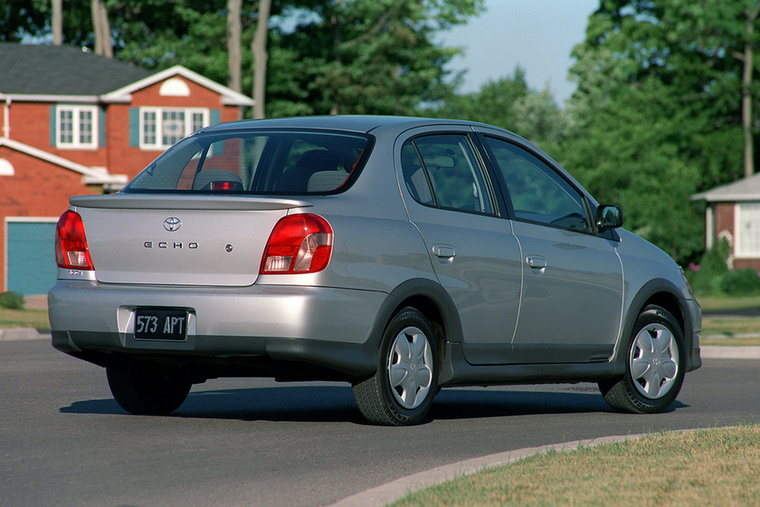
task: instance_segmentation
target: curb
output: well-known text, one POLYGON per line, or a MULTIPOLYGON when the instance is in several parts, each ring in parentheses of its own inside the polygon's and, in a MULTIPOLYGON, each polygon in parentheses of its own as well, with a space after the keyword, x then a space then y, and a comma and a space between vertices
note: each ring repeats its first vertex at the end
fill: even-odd
POLYGON ((32 328, 10 328, 8 329, 0 329, 0 342, 5 341, 19 341, 43 339, 50 339, 50 331, 42 331, 32 328))
POLYGON ((329 507, 352 507, 358 505, 366 507, 380 507, 396 501, 410 493, 439 484, 451 479, 477 473, 486 469, 514 463, 534 455, 555 451, 561 452, 572 451, 582 447, 589 447, 642 438, 644 434, 604 437, 522 449, 489 455, 459 462, 411 475, 359 493, 343 499, 329 507))

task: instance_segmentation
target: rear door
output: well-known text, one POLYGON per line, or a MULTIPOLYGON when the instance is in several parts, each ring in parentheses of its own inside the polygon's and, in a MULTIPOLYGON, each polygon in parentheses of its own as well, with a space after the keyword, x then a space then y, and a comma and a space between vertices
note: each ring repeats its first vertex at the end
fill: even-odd
POLYGON ((412 133, 398 141, 404 184, 403 189, 410 219, 421 232, 438 279, 456 304, 462 324, 464 340, 462 347, 467 360, 474 364, 496 364, 509 362, 512 340, 518 315, 521 278, 520 251, 507 219, 502 218, 493 187, 475 147, 471 132, 442 129, 437 132, 412 133))
POLYGON ((592 222, 590 204, 578 188, 545 160, 510 141, 493 137, 485 137, 485 143, 490 149, 491 158, 495 161, 508 193, 508 205, 514 218, 512 226, 522 252, 523 292, 519 320, 513 343, 513 361, 524 363, 579 363, 607 360, 612 353, 621 322, 623 286, 621 263, 616 251, 617 241, 596 235, 592 222))

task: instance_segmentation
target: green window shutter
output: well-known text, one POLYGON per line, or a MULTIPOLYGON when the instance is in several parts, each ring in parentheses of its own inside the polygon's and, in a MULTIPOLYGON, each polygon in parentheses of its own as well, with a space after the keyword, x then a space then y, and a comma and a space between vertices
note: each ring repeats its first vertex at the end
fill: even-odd
POLYGON ((132 147, 140 147, 140 112, 139 108, 133 107, 129 111, 129 138, 130 140, 129 145, 132 147))
POLYGON ((210 112, 210 125, 214 125, 220 123, 221 121, 221 110, 217 109, 212 109, 210 112))
POLYGON ((57 109, 55 105, 50 107, 50 144, 52 147, 56 147, 57 129, 57 109))
POLYGON ((99 110, 99 117, 98 126, 99 130, 98 134, 99 138, 99 147, 106 147, 106 110, 102 106, 99 110))

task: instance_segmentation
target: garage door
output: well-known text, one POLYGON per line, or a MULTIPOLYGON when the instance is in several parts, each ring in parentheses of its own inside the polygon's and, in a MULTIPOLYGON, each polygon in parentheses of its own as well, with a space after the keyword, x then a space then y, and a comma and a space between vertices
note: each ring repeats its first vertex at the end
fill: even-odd
POLYGON ((18 220, 10 218, 6 222, 6 257, 7 289, 26 295, 46 294, 55 282, 57 274, 57 267, 55 262, 54 243, 56 223, 55 219, 18 220))

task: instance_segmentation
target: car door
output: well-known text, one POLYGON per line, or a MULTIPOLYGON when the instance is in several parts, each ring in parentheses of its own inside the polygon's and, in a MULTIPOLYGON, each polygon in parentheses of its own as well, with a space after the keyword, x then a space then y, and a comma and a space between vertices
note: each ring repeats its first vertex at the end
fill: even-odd
POLYGON ((512 361, 522 363, 578 363, 608 360, 611 354, 620 328, 623 290, 622 267, 616 251, 617 240, 598 236, 592 220, 591 203, 574 183, 542 158, 509 140, 487 136, 484 140, 506 188, 507 201, 513 220, 512 227, 521 249, 523 288, 519 319, 513 342, 512 361))
POLYGON ((403 182, 402 187, 409 217, 421 233, 437 277, 457 307, 463 330, 463 351, 468 361, 474 364, 495 364, 508 362, 519 309, 521 278, 520 250, 508 220, 500 216, 503 212, 497 205, 492 184, 475 147, 471 131, 443 131, 415 136, 412 132, 398 142, 399 148, 398 163, 402 165, 403 182))

